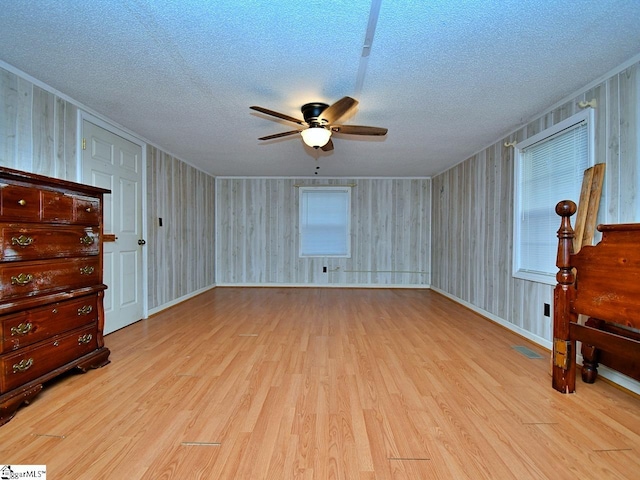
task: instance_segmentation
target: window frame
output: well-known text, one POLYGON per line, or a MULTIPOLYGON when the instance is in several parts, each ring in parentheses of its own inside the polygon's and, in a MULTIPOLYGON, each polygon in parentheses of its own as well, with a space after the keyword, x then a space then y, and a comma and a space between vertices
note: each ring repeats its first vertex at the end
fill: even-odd
MULTIPOLYGON (((595 124, 593 108, 583 110, 529 138, 515 146, 514 187, 513 230, 512 276, 516 278, 551 285, 556 285, 556 270, 552 273, 540 273, 522 269, 521 258, 521 225, 520 220, 522 205, 522 178, 524 167, 524 156, 526 149, 560 134, 564 131, 572 129, 582 123, 586 123, 587 133, 587 168, 594 166, 595 124)), ((582 177, 581 175, 578 186, 578 193, 581 189, 582 177)), ((571 199, 578 203, 579 198, 571 199)), ((558 228, 560 224, 560 217, 558 217, 558 228)), ((558 202, 565 198, 558 198, 558 202)))
POLYGON ((298 237, 299 249, 298 247, 299 258, 351 258, 351 252, 351 198, 352 188, 349 186, 303 186, 299 187, 299 220, 298 237), (303 240, 304 236, 305 215, 304 208, 304 196, 306 192, 318 192, 321 191, 337 191, 345 193, 347 202, 345 215, 346 253, 342 254, 326 253, 322 254, 312 253, 304 253, 304 244, 303 240))

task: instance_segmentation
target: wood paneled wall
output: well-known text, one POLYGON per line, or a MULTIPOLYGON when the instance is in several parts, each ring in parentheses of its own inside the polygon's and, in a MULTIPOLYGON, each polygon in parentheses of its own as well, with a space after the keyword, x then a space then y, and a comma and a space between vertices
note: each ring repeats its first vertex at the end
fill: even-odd
MULTIPOLYGON (((156 308, 214 284, 214 178, 205 174, 149 145, 147 149, 147 167, 148 249, 149 309, 156 308), (160 229, 156 226, 159 215, 163 217, 166 226, 160 229)), ((78 106, 16 74, 0 68, 0 165, 78 182, 77 157, 78 106)))
MULTIPOLYGON (((503 147, 504 141, 521 141, 578 111, 578 101, 596 99, 596 161, 608 163, 599 222, 640 222, 639 169, 639 64, 634 65, 533 121, 516 132, 433 179, 357 179, 352 198, 352 259, 299 259, 297 242, 298 198, 295 183, 314 183, 306 179, 219 179, 215 199, 213 178, 158 150, 149 146, 147 171, 149 234, 149 308, 155 308, 213 284, 214 260, 213 211, 215 202, 218 210, 218 284, 431 285, 546 341, 551 339, 551 319, 543 316, 542 303, 552 303, 552 287, 511 277, 513 181, 513 149, 503 147), (157 218, 162 217, 166 227, 158 227, 157 218), (326 275, 321 272, 325 265, 330 269, 326 275)), ((0 163, 10 167, 76 181, 77 106, 11 72, 0 68, 0 163)), ((352 180, 342 179, 332 183, 344 183, 352 180)))
POLYGON ((0 164, 8 167, 74 181, 78 181, 76 156, 77 142, 77 128, 78 108, 69 102, 17 75, 0 67, 0 164))
POLYGON ((433 286, 530 334, 534 340, 550 345, 552 337, 551 318, 543 316, 543 303, 553 303, 553 287, 512 277, 512 238, 514 194, 514 149, 504 146, 504 142, 521 141, 579 112, 578 102, 596 99, 596 116, 595 161, 606 163, 605 185, 598 219, 600 223, 640 222, 640 160, 639 156, 640 134, 640 64, 635 64, 531 122, 507 138, 503 139, 449 170, 433 178, 432 229, 432 271, 431 282, 433 286))
POLYGON ((216 191, 217 221, 217 284, 342 285, 428 286, 430 279, 430 211, 431 183, 429 179, 344 179, 232 178, 218 177, 216 191), (352 258, 299 258, 298 217, 299 192, 295 185, 329 184, 342 185, 356 183, 352 190, 351 208, 352 258), (325 265, 329 269, 326 274, 322 270, 325 265))
POLYGON ((214 246, 215 212, 214 205, 215 179, 152 146, 147 146, 147 200, 148 244, 150 248, 148 254, 148 296, 150 309, 166 304, 215 284, 215 250, 214 246))

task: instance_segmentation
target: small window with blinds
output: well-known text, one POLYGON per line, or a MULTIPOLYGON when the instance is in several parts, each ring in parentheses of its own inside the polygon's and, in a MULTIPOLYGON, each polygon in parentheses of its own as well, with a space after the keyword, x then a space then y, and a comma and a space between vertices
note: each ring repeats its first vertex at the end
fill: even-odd
POLYGON ((300 257, 350 257, 350 207, 351 191, 350 187, 300 187, 300 257))
POLYGON ((588 109, 516 145, 514 226, 513 277, 554 285, 556 281, 557 230, 560 224, 560 218, 555 212, 555 206, 560 200, 569 199, 578 204, 584 172, 588 168, 593 165, 593 109, 588 109))

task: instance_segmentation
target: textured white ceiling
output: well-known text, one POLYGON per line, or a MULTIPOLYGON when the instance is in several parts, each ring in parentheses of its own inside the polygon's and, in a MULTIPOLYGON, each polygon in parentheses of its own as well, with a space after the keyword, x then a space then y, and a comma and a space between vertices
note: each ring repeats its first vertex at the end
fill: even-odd
POLYGON ((362 57, 372 4, 371 0, 242 1, 104 0, 2 0, 0 19, 0 59, 16 67, 132 131, 174 155, 214 175, 300 176, 312 174, 318 164, 322 176, 428 176, 437 174, 497 140, 528 119, 640 53, 640 0, 513 0, 459 1, 373 0, 379 11, 370 55, 362 57), (313 101, 333 102, 348 94, 361 101, 357 111, 346 123, 387 127, 390 133, 384 138, 334 136, 335 151, 326 153, 305 147, 298 135, 262 143, 256 138, 292 129, 293 125, 249 110, 249 105, 258 105, 300 118, 300 105, 313 101))

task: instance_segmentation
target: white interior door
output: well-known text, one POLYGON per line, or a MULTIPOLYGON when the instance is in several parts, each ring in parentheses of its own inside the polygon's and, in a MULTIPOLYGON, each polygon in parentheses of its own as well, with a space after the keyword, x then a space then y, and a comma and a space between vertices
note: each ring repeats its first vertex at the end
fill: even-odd
POLYGON ((110 195, 105 195, 104 204, 104 234, 115 234, 117 241, 104 243, 104 282, 108 287, 105 293, 104 303, 105 313, 105 335, 139 320, 143 317, 143 254, 142 219, 142 147, 124 138, 83 119, 82 126, 82 175, 84 183, 112 190, 110 195))

